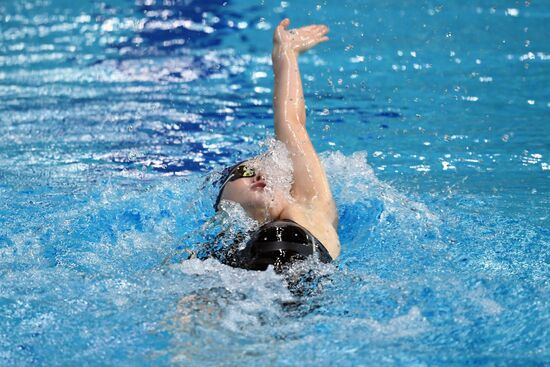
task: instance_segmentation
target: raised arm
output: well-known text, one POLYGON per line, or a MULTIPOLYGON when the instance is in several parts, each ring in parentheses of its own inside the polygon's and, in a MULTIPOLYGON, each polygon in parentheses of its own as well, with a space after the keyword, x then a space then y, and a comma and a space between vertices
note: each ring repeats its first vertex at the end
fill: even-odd
POLYGON ((275 132, 278 140, 282 141, 290 152, 293 163, 295 180, 292 190, 293 197, 297 200, 327 211, 327 215, 335 215, 335 208, 330 189, 323 167, 312 144, 306 129, 305 103, 298 63, 299 54, 329 39, 325 36, 329 29, 323 25, 313 25, 291 30, 287 30, 290 20, 285 18, 277 27, 274 34, 272 58, 275 81, 273 101, 275 125, 275 132))

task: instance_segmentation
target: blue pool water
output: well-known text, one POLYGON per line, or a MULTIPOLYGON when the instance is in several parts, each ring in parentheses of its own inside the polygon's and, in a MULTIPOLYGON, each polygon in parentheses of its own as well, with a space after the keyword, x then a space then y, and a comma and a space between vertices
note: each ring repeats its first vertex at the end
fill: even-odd
POLYGON ((238 365, 311 366, 432 366, 436 365, 537 366, 550 363, 549 261, 550 149, 550 3, 542 1, 417 1, 213 1, 107 0, 103 1, 19 0, 0 2, 0 365, 234 366, 238 365), (259 273, 230 268, 213 261, 162 261, 176 249, 202 241, 207 234, 215 190, 204 183, 211 171, 258 153, 272 130, 270 44, 274 24, 287 15, 294 25, 326 23, 332 39, 301 59, 310 135, 326 166, 340 215, 341 257, 332 265, 309 264, 317 279, 316 289, 298 298, 272 270, 259 273))

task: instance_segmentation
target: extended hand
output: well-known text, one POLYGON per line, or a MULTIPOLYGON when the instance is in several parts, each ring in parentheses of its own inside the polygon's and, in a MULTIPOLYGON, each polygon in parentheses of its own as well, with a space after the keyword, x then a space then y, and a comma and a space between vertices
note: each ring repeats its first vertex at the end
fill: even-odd
POLYGON ((274 47, 274 53, 276 50, 283 51, 292 50, 298 54, 308 50, 318 44, 327 41, 328 37, 325 36, 329 30, 327 26, 323 25, 310 25, 295 29, 286 30, 290 23, 290 19, 286 18, 280 22, 275 31, 273 39, 274 47))

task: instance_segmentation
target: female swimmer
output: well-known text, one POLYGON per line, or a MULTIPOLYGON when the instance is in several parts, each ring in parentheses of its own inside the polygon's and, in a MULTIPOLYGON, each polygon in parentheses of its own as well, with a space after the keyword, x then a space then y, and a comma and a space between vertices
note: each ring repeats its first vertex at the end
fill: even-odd
POLYGON ((284 144, 289 153, 293 168, 293 178, 289 196, 276 187, 269 187, 270 183, 269 176, 261 165, 256 164, 255 159, 241 162, 224 170, 220 181, 221 186, 214 208, 219 211, 224 200, 239 204, 249 216, 263 225, 252 234, 245 247, 224 253, 224 262, 233 266, 256 270, 264 270, 270 265, 277 267, 298 259, 302 259, 315 254, 324 263, 336 258, 340 252, 340 244, 337 231, 338 223, 338 214, 324 169, 306 130, 305 104, 298 62, 298 58, 300 54, 327 40, 328 28, 324 25, 311 25, 289 30, 290 19, 286 18, 276 27, 273 38, 272 62, 275 76, 273 102, 275 133, 277 140, 284 144))

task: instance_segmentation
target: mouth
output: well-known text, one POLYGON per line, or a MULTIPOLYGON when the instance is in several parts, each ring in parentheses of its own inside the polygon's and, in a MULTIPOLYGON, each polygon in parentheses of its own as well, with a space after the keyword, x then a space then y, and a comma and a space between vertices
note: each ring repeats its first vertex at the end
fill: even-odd
POLYGON ((251 187, 253 189, 262 189, 266 187, 266 183, 262 181, 254 183, 251 187))

